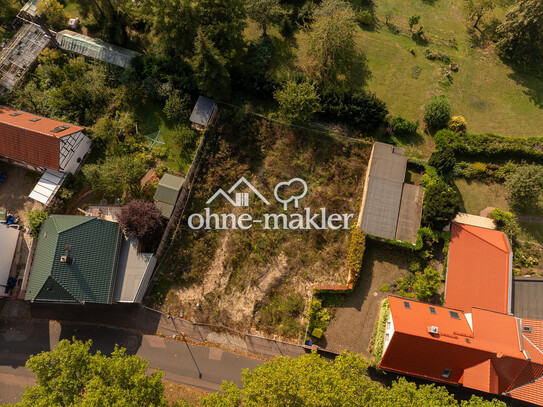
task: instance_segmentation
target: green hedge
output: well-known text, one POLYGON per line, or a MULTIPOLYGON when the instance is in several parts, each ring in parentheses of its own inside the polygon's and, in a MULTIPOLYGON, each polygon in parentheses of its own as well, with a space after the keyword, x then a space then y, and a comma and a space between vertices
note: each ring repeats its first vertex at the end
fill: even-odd
POLYGON ((376 360, 377 364, 381 361, 384 345, 384 340, 386 328, 386 324, 389 318, 390 314, 390 307, 388 299, 387 299, 382 302, 380 314, 373 333, 372 342, 373 342, 372 353, 376 360))
POLYGON ((363 257, 365 250, 366 236, 364 232, 355 224, 351 229, 351 238, 347 260, 348 280, 348 284, 352 283, 355 284, 361 271, 363 257))
POLYGON ((519 138, 499 136, 491 133, 477 134, 465 133, 467 134, 459 134, 449 130, 440 130, 435 134, 434 139, 437 148, 442 148, 449 145, 457 155, 476 158, 480 157, 506 159, 513 159, 520 160, 527 159, 538 160, 543 159, 543 137, 519 138))

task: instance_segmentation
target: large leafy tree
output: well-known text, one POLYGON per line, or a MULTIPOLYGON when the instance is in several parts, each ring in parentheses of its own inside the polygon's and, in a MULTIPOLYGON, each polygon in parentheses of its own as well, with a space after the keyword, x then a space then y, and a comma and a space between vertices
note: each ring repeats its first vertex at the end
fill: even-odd
POLYGON ((331 90, 345 90, 357 88, 364 84, 367 77, 367 71, 364 55, 357 50, 355 39, 355 33, 357 28, 355 14, 350 4, 341 0, 324 0, 314 13, 314 20, 306 29, 300 39, 300 66, 307 76, 331 90))
POLYGON ((433 131, 436 131, 447 127, 451 119, 451 107, 450 103, 448 99, 445 95, 440 95, 438 96, 433 96, 430 100, 424 107, 424 112, 423 119, 429 129, 433 131))
POLYGON ((154 0, 143 0, 141 7, 142 18, 149 25, 151 32, 159 51, 164 55, 173 56, 183 56, 192 53, 199 23, 200 10, 197 3, 191 0, 163 0, 159 2, 154 0))
POLYGON ((85 176, 90 183, 92 188, 109 196, 116 196, 126 194, 133 196, 139 195, 141 188, 140 181, 146 170, 146 163, 134 155, 127 155, 123 156, 113 156, 109 157, 101 164, 90 164, 83 167, 83 172, 85 176))
POLYGON ((534 66, 543 60, 543 2, 540 0, 518 0, 514 6, 506 15, 505 22, 498 27, 498 32, 500 39, 497 44, 498 50, 504 57, 524 66, 534 66))
POLYGON ((427 187, 425 193, 423 207, 422 221, 426 225, 436 230, 439 230, 446 226, 455 217, 459 210, 459 202, 458 197, 453 189, 443 182, 439 181, 427 187))
POLYGON ((92 342, 87 342, 62 340, 54 350, 33 356, 26 362, 26 367, 36 375, 36 386, 26 388, 21 402, 12 407, 86 406, 139 407, 143 406, 154 407, 168 406, 164 395, 163 373, 156 371, 150 375, 146 374, 148 362, 137 356, 127 356, 124 349, 116 348, 110 357, 99 353, 91 354, 90 350, 92 342))
POLYGON ((268 27, 279 22, 284 12, 284 11, 280 4, 279 0, 247 0, 247 12, 250 18, 259 24, 263 31, 263 35, 266 36, 268 27))
POLYGON ((360 356, 349 353, 344 353, 331 362, 314 353, 293 359, 281 357, 256 368, 252 372, 246 369, 242 375, 243 388, 239 388, 233 383, 224 382, 221 387, 223 391, 204 398, 202 402, 204 407, 263 407, 317 407, 334 406, 357 407, 398 407, 411 406, 460 407, 505 407, 505 403, 496 400, 486 401, 476 396, 459 404, 445 387, 432 385, 417 385, 401 378, 389 388, 382 387, 375 382, 370 381, 366 374, 368 365, 360 356))
POLYGON ((199 30, 195 44, 195 54, 192 61, 192 65, 194 72, 194 76, 201 91, 208 96, 219 99, 226 97, 229 93, 230 87, 230 76, 226 66, 226 61, 221 55, 213 43, 202 30, 199 30))
POLYGON ((478 28, 478 25, 483 16, 493 10, 497 7, 503 7, 511 3, 511 0, 464 0, 464 7, 468 14, 470 19, 474 21, 473 28, 478 28))

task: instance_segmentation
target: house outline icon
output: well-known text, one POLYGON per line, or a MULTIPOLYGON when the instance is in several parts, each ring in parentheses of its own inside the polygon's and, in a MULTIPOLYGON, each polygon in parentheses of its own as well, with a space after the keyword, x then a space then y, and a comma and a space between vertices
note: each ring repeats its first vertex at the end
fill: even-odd
POLYGON ((261 200, 267 205, 270 205, 270 202, 249 182, 246 178, 242 176, 226 193, 221 187, 206 201, 206 205, 208 205, 214 201, 218 196, 224 197, 232 206, 237 207, 245 207, 249 206, 249 193, 247 192, 239 193, 238 191, 235 195, 235 199, 232 199, 230 195, 235 190, 243 183, 261 200))

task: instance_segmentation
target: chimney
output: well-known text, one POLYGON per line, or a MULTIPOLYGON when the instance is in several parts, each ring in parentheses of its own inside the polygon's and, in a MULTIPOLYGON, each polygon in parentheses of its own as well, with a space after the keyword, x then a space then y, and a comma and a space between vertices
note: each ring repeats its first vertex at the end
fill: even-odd
POLYGON ((60 261, 61 263, 65 263, 68 265, 72 264, 73 262, 72 256, 71 258, 69 255, 69 253, 71 249, 71 245, 67 244, 64 246, 65 253, 62 257, 61 255, 60 261))

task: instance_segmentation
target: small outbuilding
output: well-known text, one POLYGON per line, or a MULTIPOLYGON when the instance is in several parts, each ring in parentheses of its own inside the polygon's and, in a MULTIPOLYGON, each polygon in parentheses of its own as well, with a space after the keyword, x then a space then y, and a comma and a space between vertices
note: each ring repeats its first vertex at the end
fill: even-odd
POLYGON ((195 129, 203 131, 207 126, 212 125, 216 118, 218 111, 218 107, 216 103, 211 99, 201 96, 200 95, 190 117, 190 121, 195 129))
POLYGON ((154 197, 155 204, 162 212, 163 216, 169 219, 172 214, 180 192, 185 180, 185 178, 166 173, 161 179, 157 187, 154 197))

